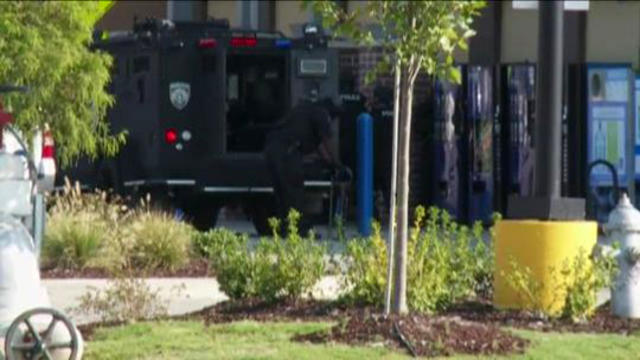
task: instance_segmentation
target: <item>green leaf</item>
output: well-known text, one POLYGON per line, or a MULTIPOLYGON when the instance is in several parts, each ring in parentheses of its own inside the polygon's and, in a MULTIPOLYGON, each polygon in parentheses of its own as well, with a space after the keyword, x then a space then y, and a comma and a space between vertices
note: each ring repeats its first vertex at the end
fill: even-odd
POLYGON ((465 31, 462 37, 465 38, 465 39, 476 35, 476 31, 472 29, 469 29, 465 31))
POLYGON ((468 47, 466 39, 462 38, 458 41, 458 46, 461 50, 466 51, 468 50, 468 47))
POLYGON ((449 77, 451 80, 453 82, 457 84, 461 83, 461 75, 460 70, 456 67, 451 67, 449 70, 449 77))
POLYGON ((447 55, 446 61, 446 65, 451 66, 449 65, 453 65, 454 61, 453 55, 452 57, 449 53, 449 55, 447 55))
POLYGON ((451 48, 451 44, 449 38, 446 36, 442 36, 440 39, 440 45, 444 51, 448 52, 451 48))

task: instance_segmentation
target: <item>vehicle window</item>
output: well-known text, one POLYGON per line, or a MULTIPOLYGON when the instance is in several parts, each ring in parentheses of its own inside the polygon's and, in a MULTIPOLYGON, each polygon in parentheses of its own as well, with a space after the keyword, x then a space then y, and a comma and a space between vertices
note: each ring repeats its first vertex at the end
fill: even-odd
POLYGON ((267 134, 277 127, 286 110, 288 94, 285 57, 281 55, 241 54, 230 54, 227 59, 227 91, 226 96, 228 108, 227 117, 227 152, 259 152, 263 150, 267 134))

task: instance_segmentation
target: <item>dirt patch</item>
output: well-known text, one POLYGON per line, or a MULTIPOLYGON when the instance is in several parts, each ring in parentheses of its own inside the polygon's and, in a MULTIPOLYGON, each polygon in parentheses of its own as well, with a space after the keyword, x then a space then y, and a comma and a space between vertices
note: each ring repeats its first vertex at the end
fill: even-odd
MULTIPOLYGON (((156 277, 174 278, 183 277, 202 277, 211 276, 209 269, 209 262, 205 259, 195 259, 190 261, 187 265, 174 271, 170 271, 165 269, 158 269, 151 271, 140 272, 132 276, 147 278, 156 277)), ((45 269, 41 270, 41 278, 46 279, 64 279, 77 278, 94 279, 109 278, 113 277, 108 270, 98 268, 68 269, 52 268, 54 269, 45 269)))
POLYGON ((497 310, 489 302, 469 302, 458 305, 446 313, 450 316, 457 316, 466 320, 524 329, 534 330, 548 332, 616 333, 626 335, 640 331, 640 319, 626 319, 613 316, 608 305, 602 306, 596 310, 595 314, 587 321, 583 322, 575 322, 568 318, 548 319, 543 319, 525 311, 503 310, 497 310))
POLYGON ((518 337, 493 325, 486 325, 467 321, 454 317, 432 317, 420 315, 394 316, 368 315, 360 314, 351 317, 345 322, 339 323, 327 332, 322 332, 296 336, 293 340, 316 343, 335 342, 357 345, 376 343, 381 343, 387 346, 406 349, 414 356, 449 356, 455 354, 502 354, 523 353, 530 341, 518 337))

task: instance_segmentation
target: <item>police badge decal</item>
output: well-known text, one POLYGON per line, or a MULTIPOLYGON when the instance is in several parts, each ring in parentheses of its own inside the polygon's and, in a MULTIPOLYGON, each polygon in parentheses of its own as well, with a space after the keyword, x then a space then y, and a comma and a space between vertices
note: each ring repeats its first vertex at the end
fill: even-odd
POLYGON ((174 82, 170 84, 169 92, 170 98, 172 104, 177 110, 181 110, 186 107, 189 101, 190 95, 190 84, 185 82, 174 82))

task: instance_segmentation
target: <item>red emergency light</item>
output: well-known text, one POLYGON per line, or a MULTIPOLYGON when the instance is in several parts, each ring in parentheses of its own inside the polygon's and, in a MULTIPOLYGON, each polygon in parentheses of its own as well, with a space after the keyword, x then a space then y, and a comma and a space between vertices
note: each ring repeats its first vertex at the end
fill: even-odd
POLYGON ((168 144, 172 144, 176 143, 178 139, 178 135, 176 130, 172 128, 165 130, 165 140, 168 144))
POLYGON ((213 38, 202 38, 204 39, 200 39, 198 44, 199 48, 208 49, 215 48, 217 45, 217 41, 213 38))
POLYGON ((230 46, 235 47, 255 47, 257 44, 257 39, 253 37, 232 37, 230 41, 230 46))
POLYGON ((0 128, 1 128, 12 122, 13 122, 13 118, 11 114, 3 111, 1 104, 0 105, 0 128))
POLYGON ((3 111, 2 103, 0 101, 0 148, 3 147, 3 138, 2 136, 4 127, 9 124, 13 121, 12 115, 9 113, 3 111))
POLYGON ((55 158, 55 143, 52 134, 50 130, 46 130, 43 134, 43 138, 42 157, 45 158, 55 158))

